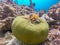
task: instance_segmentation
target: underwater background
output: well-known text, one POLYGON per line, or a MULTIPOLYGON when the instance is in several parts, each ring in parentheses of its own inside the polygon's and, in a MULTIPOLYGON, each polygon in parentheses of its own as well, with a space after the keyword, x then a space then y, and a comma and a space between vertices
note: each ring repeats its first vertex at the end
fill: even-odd
MULTIPOLYGON (((31 20, 28 19, 31 19, 31 18, 28 18, 28 15, 30 17, 33 16, 33 18, 32 19, 34 19, 38 14, 39 18, 41 17, 46 19, 46 21, 48 24, 49 25, 49 32, 47 37, 47 40, 39 44, 36 45, 60 45, 60 0, 32 0, 32 3, 31 3, 31 0, 14 0, 12 1, 12 0, 0 0, 0 45, 11 45, 12 44, 12 45, 26 45, 26 44, 24 44, 23 42, 21 43, 21 41, 19 41, 13 38, 15 38, 12 33, 11 25, 13 21, 17 16, 25 16, 26 18, 28 18, 27 20, 29 20, 29 22, 28 23, 31 21, 31 20), (34 8, 31 9, 30 7, 34 7, 30 5, 33 3, 35 5, 34 8), (22 7, 21 5, 23 5, 22 7), (34 11, 33 9, 35 9, 34 11), (15 3, 12 2, 15 2, 15 3), (26 6, 23 6, 26 5, 26 6), (45 11, 45 10, 47 10, 45 11), (16 4, 15 4, 16 3, 16 4), (17 5, 18 4, 18 5, 17 5), (51 7, 51 8, 50 8, 51 7), (42 11, 41 11, 42 10, 42 11), (34 15, 34 16, 33 15, 34 15)), ((40 21, 37 16, 37 18, 38 20, 37 20, 33 22, 35 24, 36 21, 36 24, 39 23, 40 21)), ((20 19, 16 21, 20 21, 20 19)), ((21 25, 23 27, 24 25, 21 25)), ((42 28, 43 28, 44 26, 42 25, 43 27, 42 28)), ((27 26, 24 26, 27 27, 27 26)), ((26 23, 24 22, 24 23, 26 23)), ((32 23, 32 22, 31 22, 32 23)), ((33 27, 32 28, 33 28, 33 27)), ((17 30, 18 31, 18 30, 17 30)), ((44 32, 44 31, 43 31, 44 32)), ((30 35, 30 34, 29 34, 30 35)), ((24 35, 25 36, 25 35, 24 35)), ((30 36, 31 37, 31 36, 30 36)), ((39 36, 38 36, 39 37, 39 36)), ((28 45, 28 44, 27 44, 28 45)), ((30 45, 30 44, 29 44, 30 45)), ((33 44, 32 45, 33 45, 33 44)))
MULTIPOLYGON (((49 8, 60 1, 60 0, 33 0, 31 1, 35 4, 34 9, 37 11, 44 10, 44 8, 47 12, 49 8)), ((13 0, 13 2, 14 2, 20 6, 24 4, 25 5, 30 6, 30 0, 13 0)))

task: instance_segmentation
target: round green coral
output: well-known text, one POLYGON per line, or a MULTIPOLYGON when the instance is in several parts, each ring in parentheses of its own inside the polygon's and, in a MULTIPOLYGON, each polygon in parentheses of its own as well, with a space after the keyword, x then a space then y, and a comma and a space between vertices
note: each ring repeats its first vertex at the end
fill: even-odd
POLYGON ((30 22, 32 21, 29 20, 24 18, 24 16, 19 16, 15 18, 12 24, 12 31, 14 35, 16 38, 24 43, 29 44, 37 44, 42 42, 46 40, 47 38, 48 33, 49 29, 49 27, 46 21, 42 18, 38 19, 40 20, 40 23, 36 24, 30 22))

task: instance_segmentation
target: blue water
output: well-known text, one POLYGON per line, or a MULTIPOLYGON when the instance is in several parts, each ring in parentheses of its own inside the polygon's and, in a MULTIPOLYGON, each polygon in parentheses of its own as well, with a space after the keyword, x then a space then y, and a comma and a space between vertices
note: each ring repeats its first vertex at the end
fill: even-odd
MULTIPOLYGON (((60 0, 32 0, 33 3, 35 3, 35 7, 34 7, 36 11, 39 11, 44 9, 47 10, 52 6, 60 1, 60 0)), ((19 6, 24 5, 22 4, 29 6, 30 4, 29 0, 13 0, 13 2, 17 3, 19 6)))

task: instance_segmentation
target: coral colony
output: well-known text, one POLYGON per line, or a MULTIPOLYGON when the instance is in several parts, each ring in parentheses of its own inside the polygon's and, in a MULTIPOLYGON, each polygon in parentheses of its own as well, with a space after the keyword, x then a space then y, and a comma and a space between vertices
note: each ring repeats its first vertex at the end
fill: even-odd
POLYGON ((34 8, 35 4, 31 1, 33 0, 29 0, 30 2, 30 6, 27 6, 23 4, 24 5, 18 6, 19 5, 14 2, 11 2, 14 0, 0 0, 0 45, 32 45, 30 44, 34 45, 32 44, 37 45, 60 45, 60 2, 57 3, 50 7, 48 11, 44 10, 41 10, 37 12, 34 8))

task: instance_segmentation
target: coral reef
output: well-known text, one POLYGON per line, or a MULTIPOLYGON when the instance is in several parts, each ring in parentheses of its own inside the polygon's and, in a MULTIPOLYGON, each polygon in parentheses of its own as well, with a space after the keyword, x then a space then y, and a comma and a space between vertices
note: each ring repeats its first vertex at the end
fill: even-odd
POLYGON ((29 15, 34 12, 33 9, 29 8, 30 7, 24 6, 24 5, 19 7, 19 6, 14 3, 10 4, 2 3, 1 1, 0 6, 0 26, 1 24, 0 30, 3 30, 1 31, 6 30, 10 30, 10 27, 13 20, 16 16, 19 16, 24 15, 22 16, 26 15, 29 15))
MULTIPOLYGON (((15 17, 17 16, 22 16, 22 15, 24 16, 24 15, 31 15, 32 13, 37 13, 32 9, 30 7, 27 7, 27 6, 23 5, 22 6, 19 6, 17 4, 14 3, 0 2, 0 24, 1 26, 0 26, 0 45, 6 45, 8 42, 10 42, 12 39, 15 44, 14 40, 17 40, 15 39, 13 40, 14 36, 12 34, 9 34, 10 32, 8 32, 8 34, 5 35, 6 32, 8 31, 11 31, 11 24, 15 17), (1 36, 3 36, 4 33, 4 37, 3 38, 1 36), (7 41, 7 38, 8 38, 8 41, 7 41), (11 38, 8 37, 10 36, 11 38), (10 36, 11 35, 11 36, 10 36)), ((51 26, 50 27, 49 33, 46 41, 42 43, 37 45, 60 45, 60 3, 58 3, 50 8, 49 11, 47 12, 47 14, 50 17, 53 18, 54 20, 57 20, 56 24, 55 22, 53 23, 54 22, 50 23, 51 26), (55 23, 55 24, 54 24, 55 23)), ((41 11, 38 13, 40 17, 44 14, 46 14, 45 10, 41 11)), ((15 42, 18 43, 19 41, 15 42)), ((22 45, 23 45, 23 44, 22 45)))

